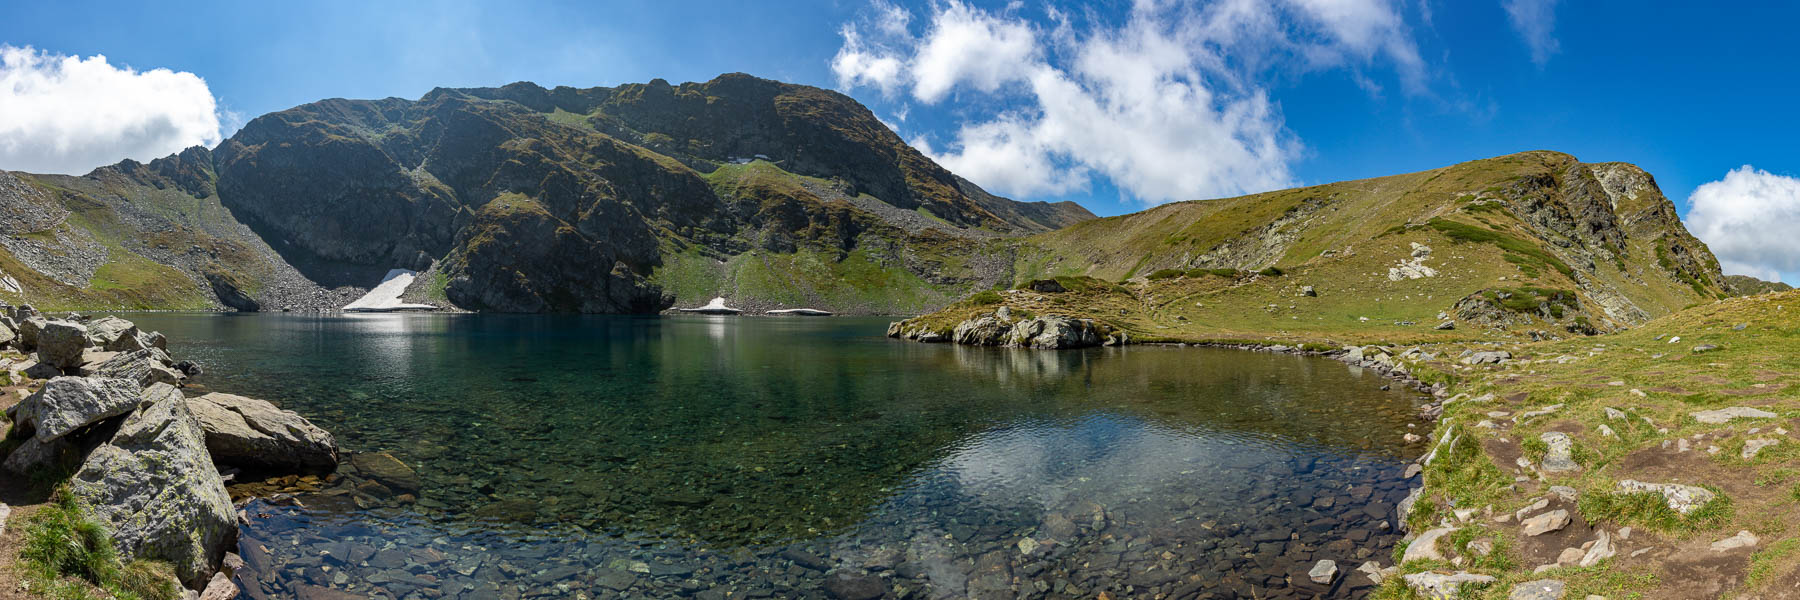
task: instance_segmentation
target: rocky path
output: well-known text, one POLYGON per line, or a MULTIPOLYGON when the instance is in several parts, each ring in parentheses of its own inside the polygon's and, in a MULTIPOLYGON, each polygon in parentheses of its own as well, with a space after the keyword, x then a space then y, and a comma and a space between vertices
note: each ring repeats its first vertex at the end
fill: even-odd
POLYGON ((1788 293, 1729 300, 1692 309, 1620 334, 1550 343, 1467 348, 1408 363, 1412 372, 1457 381, 1421 466, 1423 486, 1408 515, 1410 545, 1381 572, 1389 579, 1379 597, 1463 597, 1533 599, 1576 598, 1800 598, 1800 473, 1793 466, 1800 455, 1800 402, 1792 394, 1800 379, 1791 361, 1800 340, 1794 325, 1800 294, 1788 293))

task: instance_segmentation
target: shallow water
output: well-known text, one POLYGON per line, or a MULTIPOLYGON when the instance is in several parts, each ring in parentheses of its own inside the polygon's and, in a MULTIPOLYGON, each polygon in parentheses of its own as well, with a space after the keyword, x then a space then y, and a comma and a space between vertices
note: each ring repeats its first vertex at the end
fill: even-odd
POLYGON ((239 574, 247 597, 285 597, 337 589, 359 596, 403 598, 668 597, 825 597, 884 592, 890 597, 1144 597, 1357 597, 1366 589, 1312 587, 1304 575, 1316 559, 1333 558, 1346 573, 1369 557, 1387 557, 1396 538, 1392 505, 1403 497, 1401 437, 1414 420, 1416 395, 1381 391, 1380 377, 1325 359, 1208 349, 1136 347, 1057 352, 930 345, 884 339, 886 320, 849 318, 613 317, 394 314, 317 316, 140 314, 127 317, 170 336, 174 355, 203 363, 205 387, 269 399, 333 431, 347 453, 387 452, 416 469, 424 484, 416 496, 373 487, 350 465, 329 485, 257 487, 295 491, 301 507, 253 502, 241 549, 250 567, 239 574))

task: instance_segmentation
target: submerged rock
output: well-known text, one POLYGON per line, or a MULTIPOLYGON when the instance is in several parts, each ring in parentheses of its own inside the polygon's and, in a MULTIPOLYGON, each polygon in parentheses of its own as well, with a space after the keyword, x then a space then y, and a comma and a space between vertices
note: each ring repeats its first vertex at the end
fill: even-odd
POLYGON ((109 442, 93 450, 69 483, 71 491, 110 532, 119 555, 125 560, 154 559, 170 562, 181 581, 191 589, 204 586, 237 536, 230 498, 206 450, 203 430, 176 389, 160 384, 145 392, 152 404, 128 417, 109 442))
POLYGON ((211 393, 187 400, 190 409, 202 425, 207 446, 215 463, 253 470, 285 472, 331 472, 338 466, 338 452, 333 435, 296 413, 280 409, 267 401, 222 393, 211 393))
POLYGON ((352 454, 351 464, 364 476, 372 479, 397 492, 408 493, 416 493, 421 489, 422 483, 417 473, 411 468, 388 452, 374 452, 352 454))

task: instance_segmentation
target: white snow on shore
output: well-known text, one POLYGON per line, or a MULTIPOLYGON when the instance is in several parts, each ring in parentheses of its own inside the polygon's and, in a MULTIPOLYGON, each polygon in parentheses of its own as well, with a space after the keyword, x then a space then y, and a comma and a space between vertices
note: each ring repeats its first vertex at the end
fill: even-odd
POLYGON ((417 272, 406 269, 391 269, 379 284, 363 296, 342 308, 345 312, 386 312, 408 310, 432 310, 438 308, 432 305, 404 303, 400 297, 407 287, 415 280, 417 272))

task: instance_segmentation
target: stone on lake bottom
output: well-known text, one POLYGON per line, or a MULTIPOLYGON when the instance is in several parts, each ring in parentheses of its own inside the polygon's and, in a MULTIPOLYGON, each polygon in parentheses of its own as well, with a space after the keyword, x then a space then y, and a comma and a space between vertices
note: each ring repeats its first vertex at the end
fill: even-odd
POLYGON ((1308 573, 1309 579, 1315 583, 1328 585, 1337 578, 1338 570, 1335 561, 1329 560, 1319 560, 1308 573))

